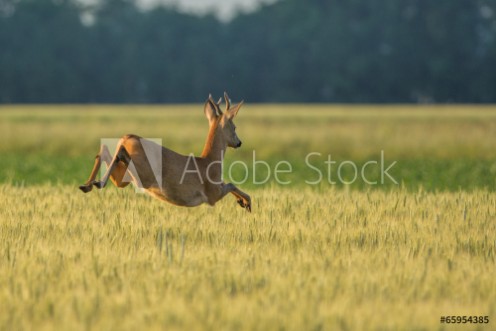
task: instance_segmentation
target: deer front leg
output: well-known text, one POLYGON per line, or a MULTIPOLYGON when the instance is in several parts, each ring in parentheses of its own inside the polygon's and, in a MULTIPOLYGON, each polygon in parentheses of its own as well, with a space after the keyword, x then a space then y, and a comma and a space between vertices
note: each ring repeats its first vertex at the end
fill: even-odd
POLYGON ((223 185, 223 196, 229 193, 233 194, 237 199, 238 204, 249 212, 251 212, 251 199, 249 195, 238 189, 235 185, 231 183, 228 183, 223 185))

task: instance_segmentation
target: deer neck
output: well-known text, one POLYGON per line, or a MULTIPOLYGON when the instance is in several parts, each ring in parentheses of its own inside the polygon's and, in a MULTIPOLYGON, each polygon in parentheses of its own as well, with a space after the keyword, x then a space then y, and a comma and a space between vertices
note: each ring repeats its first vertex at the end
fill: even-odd
POLYGON ((219 125, 219 120, 213 123, 210 127, 206 142, 202 153, 201 157, 208 159, 212 161, 222 161, 225 154, 227 148, 227 144, 221 131, 221 127, 219 125))

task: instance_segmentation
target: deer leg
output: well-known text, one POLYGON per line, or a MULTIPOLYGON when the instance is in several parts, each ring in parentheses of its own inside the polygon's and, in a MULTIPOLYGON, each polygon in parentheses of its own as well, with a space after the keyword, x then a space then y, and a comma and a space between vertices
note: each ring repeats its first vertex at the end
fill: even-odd
POLYGON ((94 185, 98 187, 101 182, 95 180, 101 166, 103 160, 110 171, 111 167, 113 169, 110 173, 110 179, 117 187, 122 188, 127 186, 130 182, 124 182, 123 179, 126 173, 127 169, 127 164, 122 161, 117 162, 112 167, 112 162, 113 160, 107 146, 106 145, 102 145, 99 153, 96 157, 93 169, 86 183, 78 187, 85 193, 90 192, 94 185))
POLYGON ((106 145, 102 145, 98 154, 96 155, 93 169, 87 181, 82 185, 78 187, 85 193, 89 192, 92 190, 95 179, 101 166, 102 161, 106 161, 106 164, 111 158, 111 156, 109 152, 108 148, 106 145))
POLYGON ((222 190, 223 188, 223 195, 221 196, 225 196, 228 192, 229 193, 233 194, 236 198, 239 205, 244 208, 248 211, 251 212, 251 199, 249 195, 238 189, 235 185, 231 183, 228 183, 223 185, 222 190))
POLYGON ((122 188, 128 185, 130 182, 123 182, 123 179, 126 173, 130 159, 128 154, 124 147, 125 146, 120 145, 117 149, 116 153, 109 165, 106 160, 108 168, 106 172, 100 181, 93 181, 92 184, 93 185, 100 189, 105 187, 109 179, 118 187, 122 188))

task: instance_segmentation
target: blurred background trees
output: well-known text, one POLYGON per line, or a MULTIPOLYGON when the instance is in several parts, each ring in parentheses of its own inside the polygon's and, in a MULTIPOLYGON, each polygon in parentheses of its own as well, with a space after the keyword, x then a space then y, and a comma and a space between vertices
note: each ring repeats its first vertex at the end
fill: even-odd
POLYGON ((496 2, 492 0, 280 0, 253 13, 239 15, 228 22, 219 21, 212 15, 196 16, 180 12, 171 7, 158 7, 144 11, 131 0, 102 0, 92 5, 70 0, 0 0, 0 103, 158 103, 197 102, 206 98, 209 92, 217 95, 226 90, 236 97, 252 102, 326 102, 383 103, 436 102, 496 103, 496 2))

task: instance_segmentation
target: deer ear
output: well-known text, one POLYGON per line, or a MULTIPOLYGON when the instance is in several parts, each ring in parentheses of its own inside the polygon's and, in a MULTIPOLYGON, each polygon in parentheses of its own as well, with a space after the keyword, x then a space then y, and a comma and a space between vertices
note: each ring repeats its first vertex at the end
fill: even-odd
POLYGON ((213 101, 212 102, 210 98, 205 102, 204 109, 204 111, 205 115, 209 121, 210 123, 216 120, 218 116, 217 117, 216 107, 213 101))
POLYGON ((223 113, 220 109, 220 104, 222 99, 218 99, 220 100, 217 102, 215 102, 211 94, 210 93, 207 101, 210 101, 211 104, 215 106, 214 107, 216 111, 217 117, 219 117, 223 115, 223 113))
POLYGON ((241 102, 234 106, 230 109, 229 109, 228 113, 230 118, 234 118, 237 114, 242 105, 243 105, 244 101, 241 101, 241 102))

